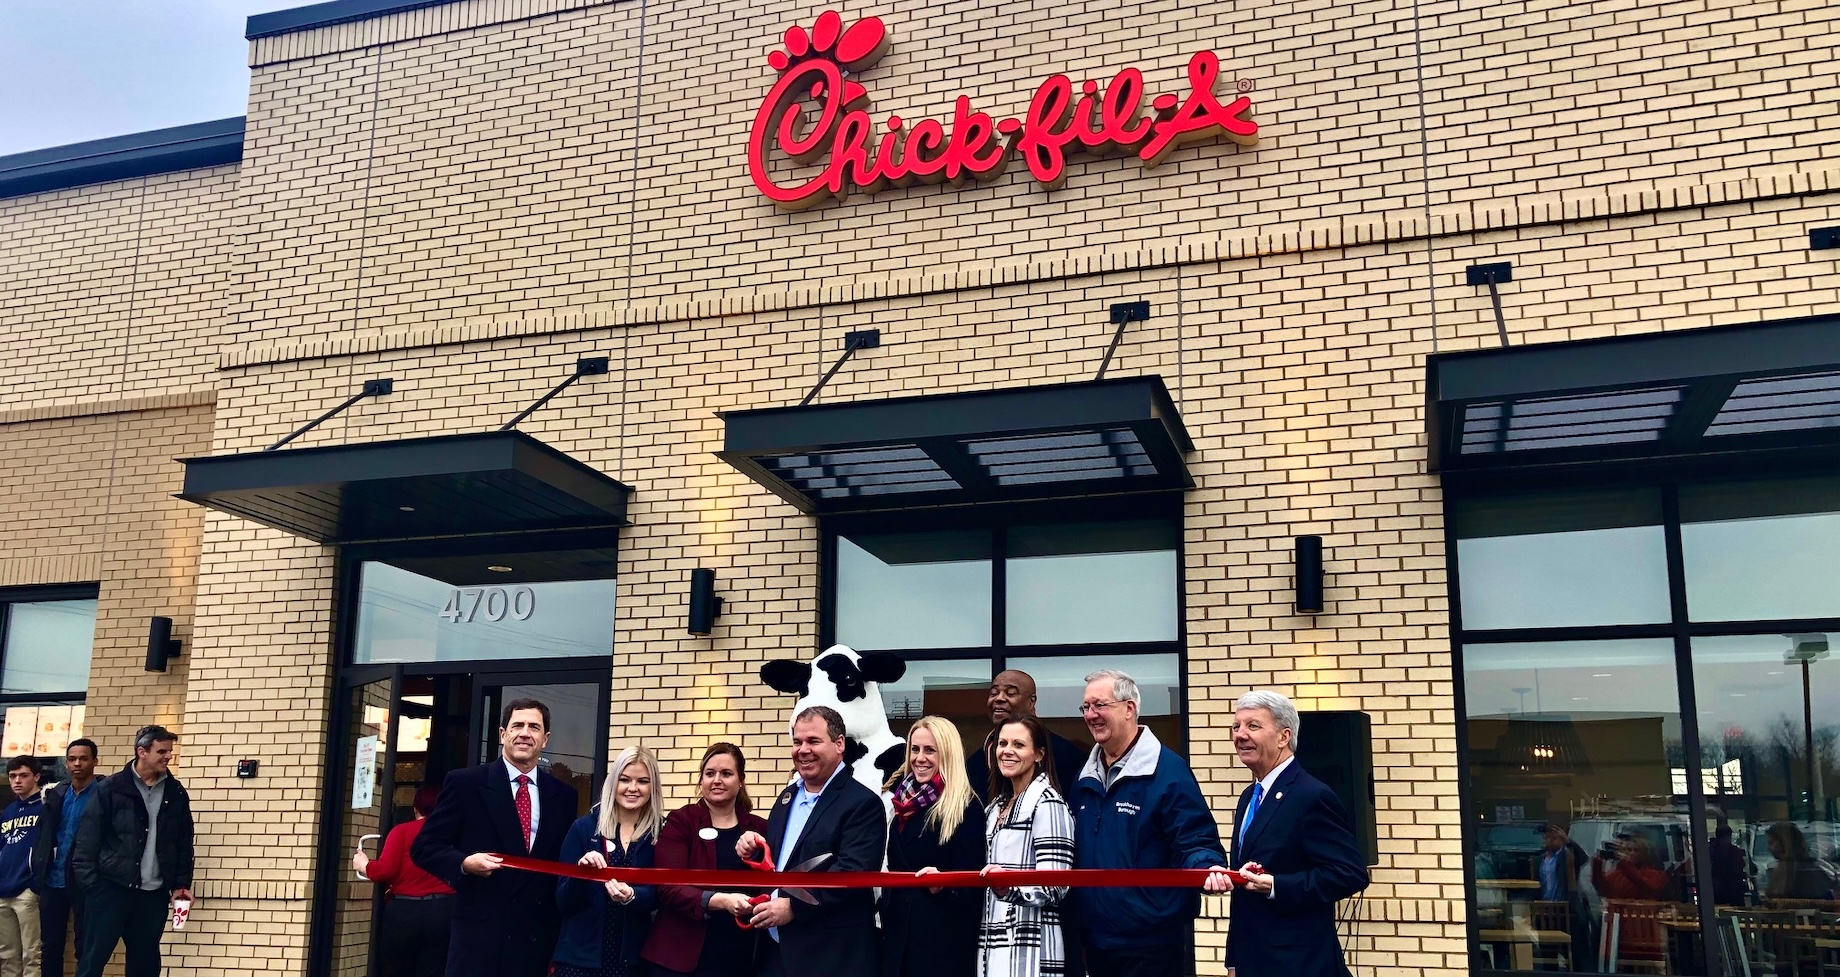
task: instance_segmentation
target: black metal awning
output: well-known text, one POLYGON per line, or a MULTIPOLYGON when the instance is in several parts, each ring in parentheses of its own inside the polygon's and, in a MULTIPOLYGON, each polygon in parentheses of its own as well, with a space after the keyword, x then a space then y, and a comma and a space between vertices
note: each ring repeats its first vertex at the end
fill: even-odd
POLYGON ((338 545, 614 528, 625 525, 629 487, 522 432, 504 431, 372 443, 264 451, 185 459, 183 499, 236 515, 323 544, 338 545))
POLYGON ((821 514, 945 506, 1000 501, 1177 490, 1193 486, 1182 456, 1194 448, 1161 378, 1152 376, 971 393, 936 395, 800 407, 770 408, 725 414, 725 448, 719 456, 803 511, 821 514))
POLYGON ((1840 317, 1820 317, 1761 324, 1436 355, 1428 358, 1428 399, 1430 469, 1450 474, 1573 468, 1583 465, 1717 461, 1729 465, 1736 456, 1784 456, 1809 449, 1840 447, 1840 317))

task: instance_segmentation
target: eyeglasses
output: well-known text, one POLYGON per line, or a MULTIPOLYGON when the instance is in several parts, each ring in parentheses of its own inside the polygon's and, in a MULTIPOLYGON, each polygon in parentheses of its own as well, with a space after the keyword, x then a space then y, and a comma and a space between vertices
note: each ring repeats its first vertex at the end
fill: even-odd
POLYGON ((1081 714, 1096 713, 1103 709, 1120 704, 1123 700, 1104 700, 1102 701, 1095 701, 1083 702, 1079 708, 1081 714))

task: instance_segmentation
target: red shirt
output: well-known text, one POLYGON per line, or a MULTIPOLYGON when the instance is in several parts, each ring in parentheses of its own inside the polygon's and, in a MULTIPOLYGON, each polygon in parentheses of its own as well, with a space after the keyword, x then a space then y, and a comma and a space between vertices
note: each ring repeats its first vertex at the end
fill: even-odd
POLYGON ((389 832, 379 856, 369 862, 366 873, 373 882, 386 886, 389 896, 404 896, 452 895, 454 890, 415 864, 409 857, 409 852, 424 823, 422 818, 396 826, 389 832))

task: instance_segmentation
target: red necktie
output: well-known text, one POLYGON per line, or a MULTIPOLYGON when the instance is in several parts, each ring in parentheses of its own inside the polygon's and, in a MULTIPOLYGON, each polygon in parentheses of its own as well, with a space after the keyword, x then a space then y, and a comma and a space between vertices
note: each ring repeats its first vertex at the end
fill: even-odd
POLYGON ((529 789, 529 776, 520 775, 515 778, 516 788, 515 803, 526 851, 530 851, 532 839, 532 805, 529 789))

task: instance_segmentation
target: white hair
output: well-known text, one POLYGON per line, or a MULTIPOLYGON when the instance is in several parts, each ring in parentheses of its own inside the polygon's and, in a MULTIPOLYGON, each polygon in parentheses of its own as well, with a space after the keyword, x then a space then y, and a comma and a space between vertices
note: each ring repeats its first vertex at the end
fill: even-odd
POLYGON ((1131 702, 1141 708, 1141 694, 1137 685, 1133 678, 1121 670, 1107 668, 1098 670, 1086 676, 1085 681, 1089 684, 1102 678, 1109 678, 1112 682, 1112 694, 1117 700, 1131 702))
POLYGON ((1290 699, 1274 690, 1251 690, 1238 697, 1234 704, 1234 711, 1249 709, 1263 709, 1269 712, 1281 730, 1286 728, 1292 732, 1291 749, 1295 753, 1299 740, 1299 713, 1290 699))

